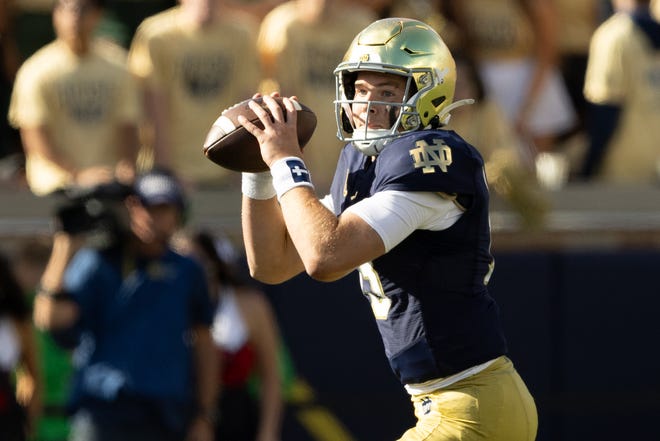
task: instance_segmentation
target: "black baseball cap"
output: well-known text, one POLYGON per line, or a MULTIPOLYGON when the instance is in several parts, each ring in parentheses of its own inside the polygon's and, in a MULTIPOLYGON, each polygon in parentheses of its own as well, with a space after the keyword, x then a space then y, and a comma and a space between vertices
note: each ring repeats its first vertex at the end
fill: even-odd
POLYGON ((144 206, 151 206, 165 204, 172 204, 176 205, 183 210, 186 204, 186 197, 182 186, 174 174, 166 170, 158 169, 154 169, 137 176, 135 181, 134 188, 135 193, 144 206))

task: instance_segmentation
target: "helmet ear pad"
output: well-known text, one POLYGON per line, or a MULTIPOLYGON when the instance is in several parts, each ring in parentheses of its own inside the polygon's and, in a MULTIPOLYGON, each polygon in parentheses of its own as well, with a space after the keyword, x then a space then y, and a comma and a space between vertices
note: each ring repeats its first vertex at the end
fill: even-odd
POLYGON ((434 75, 438 75, 441 79, 431 87, 424 89, 426 84, 430 83, 428 73, 425 73, 421 76, 415 78, 415 84, 421 91, 417 97, 415 104, 416 111, 419 116, 422 127, 433 126, 438 120, 437 116, 447 105, 451 104, 453 97, 453 85, 455 82, 454 77, 455 73, 445 71, 440 73, 436 71, 434 75))

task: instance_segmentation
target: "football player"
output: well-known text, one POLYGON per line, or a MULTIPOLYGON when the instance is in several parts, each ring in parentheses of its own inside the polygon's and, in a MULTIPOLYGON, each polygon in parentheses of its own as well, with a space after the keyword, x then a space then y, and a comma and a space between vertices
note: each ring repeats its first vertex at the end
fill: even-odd
POLYGON ((418 424, 404 433, 400 440, 534 440, 537 428, 537 414, 533 398, 508 357, 497 305, 486 288, 495 264, 490 253, 489 196, 481 154, 453 131, 442 130, 451 110, 463 102, 453 102, 456 63, 440 36, 426 24, 412 19, 388 18, 374 22, 357 35, 336 71, 336 110, 339 137, 348 142, 341 153, 329 196, 319 201, 297 144, 295 111, 290 98, 284 98, 284 112, 269 95, 264 98, 273 117, 258 105, 250 104, 264 125, 264 130, 242 118, 241 123, 258 138, 263 158, 271 172, 243 175, 243 234, 252 276, 269 284, 284 282, 304 270, 316 280, 334 281, 357 269, 365 298, 370 302, 392 370, 412 396, 418 424))

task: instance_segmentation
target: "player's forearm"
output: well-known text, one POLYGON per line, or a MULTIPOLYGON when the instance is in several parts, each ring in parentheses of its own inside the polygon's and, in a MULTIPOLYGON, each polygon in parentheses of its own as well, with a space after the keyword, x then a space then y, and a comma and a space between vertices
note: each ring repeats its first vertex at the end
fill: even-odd
POLYGON ((332 258, 333 252, 336 248, 333 234, 337 227, 338 221, 335 215, 325 208, 317 199, 312 189, 303 187, 296 187, 284 194, 281 201, 284 219, 292 241, 298 251, 306 272, 316 278, 320 273, 334 272, 334 270, 328 270, 328 259, 332 258))
POLYGON ((303 267, 297 252, 286 230, 281 211, 276 198, 265 200, 256 200, 244 196, 242 206, 242 223, 244 242, 248 263, 252 277, 262 282, 274 284, 283 282, 300 273, 303 267))
POLYGON ((81 238, 75 238, 63 232, 58 232, 54 235, 52 251, 49 260, 42 276, 40 285, 34 305, 33 316, 35 324, 38 328, 53 330, 69 327, 77 320, 79 312, 77 305, 70 300, 57 298, 55 295, 61 292, 63 287, 64 274, 69 263, 81 244, 81 238))
POLYGON ((557 21, 556 12, 551 3, 544 0, 531 0, 529 3, 529 11, 532 22, 536 31, 536 46, 535 50, 536 58, 536 62, 535 71, 530 84, 526 100, 523 106, 524 111, 531 109, 535 104, 536 100, 551 69, 556 65, 558 58, 558 51, 556 43, 557 35, 557 21))
POLYGON ((259 296, 260 302, 253 304, 250 308, 254 316, 252 321, 258 325, 251 331, 251 337, 258 354, 261 389, 260 394, 260 417, 257 440, 270 441, 279 439, 283 406, 282 389, 282 373, 280 367, 278 352, 281 345, 280 334, 276 319, 266 297, 259 296))
POLYGON ((29 319, 25 319, 17 322, 17 328, 22 349, 21 353, 22 357, 21 364, 22 369, 17 372, 16 396, 20 404, 26 408, 27 412, 27 424, 32 425, 41 413, 42 409, 42 393, 43 385, 39 361, 37 355, 37 347, 34 327, 29 319))
POLYGON ((197 406, 200 413, 200 417, 208 418, 215 413, 216 405, 220 386, 217 380, 220 367, 220 360, 212 340, 208 327, 204 326, 198 326, 195 330, 194 363, 197 381, 197 406))
POLYGON ((260 397, 260 417, 257 440, 275 440, 279 439, 283 407, 281 372, 278 360, 278 350, 280 343, 278 338, 279 332, 270 313, 266 312, 261 319, 263 325, 260 334, 258 346, 260 361, 260 380, 261 384, 260 397))
POLYGON ((22 350, 22 363, 25 369, 24 369, 34 387, 33 393, 38 393, 41 389, 41 376, 39 367, 40 367, 37 355, 37 348, 35 332, 31 322, 27 319, 17 323, 17 327, 22 350))
POLYGON ((120 138, 119 147, 119 159, 117 163, 116 172, 118 178, 124 182, 131 182, 134 178, 135 174, 135 170, 139 147, 138 128, 133 124, 128 123, 123 125, 119 129, 119 134, 120 138))
POLYGON ((171 162, 170 141, 168 136, 169 130, 169 126, 168 103, 166 98, 162 93, 151 88, 147 88, 145 95, 146 106, 148 118, 153 130, 153 145, 154 161, 157 165, 165 167, 171 167, 171 162))
POLYGON ((42 275, 41 282, 41 287, 46 290, 52 292, 56 292, 62 289, 65 271, 69 263, 77 251, 80 249, 84 242, 84 238, 69 234, 62 231, 57 231, 53 236, 53 241, 52 250, 47 264, 42 275))
POLYGON ((54 331, 62 330, 71 327, 77 320, 79 316, 79 310, 76 304, 69 300, 59 299, 55 299, 45 295, 35 297, 33 315, 33 319, 36 327, 43 330, 54 331))
POLYGON ((554 66, 558 60, 558 47, 557 43, 558 37, 558 16, 556 8, 553 3, 545 0, 528 0, 528 12, 535 32, 536 40, 536 49, 537 57, 554 66))
MULTIPOLYGON (((280 378, 275 372, 266 373, 261 377, 262 385, 261 389, 260 418, 257 440, 265 439, 263 440, 279 439, 282 414, 282 402, 280 378)), ((273 370, 277 370, 277 365, 275 365, 273 370)))
POLYGON ((284 217, 288 231, 304 265, 305 271, 312 277, 321 281, 333 281, 345 276, 360 265, 382 254, 382 242, 373 230, 358 220, 356 216, 343 216, 339 219, 318 200, 312 189, 305 187, 297 187, 284 194, 281 201, 284 217))

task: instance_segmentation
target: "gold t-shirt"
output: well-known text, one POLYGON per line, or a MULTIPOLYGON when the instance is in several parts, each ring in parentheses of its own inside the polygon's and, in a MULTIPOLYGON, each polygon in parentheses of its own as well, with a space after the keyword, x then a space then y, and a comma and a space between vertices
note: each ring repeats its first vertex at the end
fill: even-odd
MULTIPOLYGON (((87 56, 79 57, 60 41, 56 40, 41 49, 23 63, 17 75, 8 114, 9 122, 17 128, 46 128, 58 153, 64 156, 78 169, 96 166, 115 166, 119 158, 120 127, 126 124, 138 124, 142 115, 142 110, 135 80, 126 68, 126 53, 120 48, 109 49, 106 42, 96 42, 87 56)), ((46 194, 60 187, 72 184, 72 177, 65 171, 45 158, 34 154, 28 154, 26 161, 27 182, 34 194, 46 194)))
POLYGON ((466 24, 464 31, 472 37, 475 47, 475 57, 480 60, 492 60, 525 58, 531 55, 534 49, 535 41, 535 36, 530 19, 526 14, 519 0, 461 0, 464 11, 466 24))
POLYGON ((317 23, 307 23, 301 19, 297 1, 290 1, 275 8, 264 19, 259 32, 258 45, 261 58, 271 65, 270 73, 284 95, 295 95, 315 112, 318 120, 315 132, 304 152, 304 159, 311 172, 312 177, 318 192, 323 193, 329 189, 341 148, 343 144, 337 137, 337 127, 333 102, 335 98, 335 79, 333 71, 341 61, 350 44, 356 35, 376 19, 371 12, 356 5, 352 8, 328 6, 326 13, 317 23))
POLYGON ((256 51, 255 38, 256 30, 251 27, 250 22, 226 15, 209 26, 201 29, 193 29, 185 24, 181 18, 180 7, 176 7, 146 19, 139 27, 132 43, 129 55, 129 68, 147 85, 166 97, 168 119, 166 136, 170 147, 170 155, 174 171, 185 180, 197 183, 220 183, 230 172, 214 164, 204 156, 202 148, 207 133, 213 123, 224 109, 238 102, 251 97, 257 90, 261 76, 256 51))
POLYGON ((599 27, 592 38, 585 81, 584 93, 587 100, 597 104, 607 104, 620 106, 622 111, 616 131, 607 148, 603 166, 602 177, 613 182, 632 183, 651 183, 658 179, 657 168, 660 157, 660 91, 660 50, 654 50, 647 37, 635 24, 627 14, 619 13, 611 17, 599 27))

